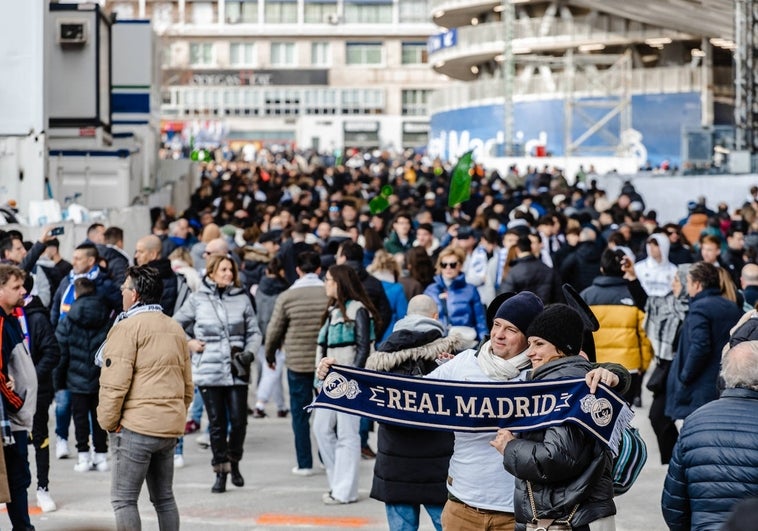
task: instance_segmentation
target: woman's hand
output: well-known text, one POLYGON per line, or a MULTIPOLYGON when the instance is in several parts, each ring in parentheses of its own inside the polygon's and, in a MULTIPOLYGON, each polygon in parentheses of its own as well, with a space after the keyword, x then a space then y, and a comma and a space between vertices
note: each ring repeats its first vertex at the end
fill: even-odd
POLYGON ((205 347, 205 342, 197 339, 192 339, 188 341, 188 346, 190 350, 190 351, 194 352, 201 353, 204 351, 205 347))
POLYGON ((501 428, 497 433, 495 439, 494 439, 488 443, 495 448, 500 454, 504 453, 505 448, 509 442, 515 439, 515 437, 510 430, 501 428))
POLYGON ((619 382, 619 378, 609 370, 602 368, 597 368, 590 371, 586 374, 585 381, 590 389, 590 393, 595 394, 598 383, 602 383, 609 387, 613 387, 617 386, 619 382))
POLYGON ((319 380, 324 380, 331 366, 335 364, 337 360, 334 358, 326 357, 321 359, 317 368, 317 376, 319 380))

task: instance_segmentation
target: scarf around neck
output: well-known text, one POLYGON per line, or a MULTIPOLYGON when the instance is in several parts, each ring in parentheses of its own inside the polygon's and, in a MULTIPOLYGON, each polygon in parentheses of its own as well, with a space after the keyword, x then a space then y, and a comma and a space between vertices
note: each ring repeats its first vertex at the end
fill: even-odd
MULTIPOLYGON (((139 313, 150 312, 158 312, 163 313, 163 307, 159 304, 145 304, 137 302, 126 311, 120 313, 116 318, 111 328, 112 330, 121 321, 139 313)), ((99 367, 103 367, 103 353, 107 340, 107 336, 106 339, 99 347, 94 358, 94 364, 99 367)))
POLYGON ((504 359, 492 353, 491 346, 491 341, 487 341, 481 348, 477 354, 477 359, 479 366, 486 375, 495 380, 502 381, 511 380, 520 374, 521 370, 528 367, 530 362, 525 352, 521 353, 510 359, 504 359))
POLYGON ((62 296, 60 306, 59 319, 63 319, 69 311, 75 299, 74 281, 80 278, 87 278, 94 281, 99 275, 100 270, 98 265, 94 265, 88 272, 80 274, 75 274, 72 269, 68 276, 69 280, 69 284, 62 296))

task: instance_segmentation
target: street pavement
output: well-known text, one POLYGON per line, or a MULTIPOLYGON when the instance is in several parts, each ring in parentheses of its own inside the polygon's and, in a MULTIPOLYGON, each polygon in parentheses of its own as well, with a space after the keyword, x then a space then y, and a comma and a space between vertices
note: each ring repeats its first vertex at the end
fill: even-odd
MULTIPOLYGON (((362 460, 360 474, 360 499, 357 503, 339 506, 324 506, 320 496, 328 490, 326 476, 323 470, 311 477, 300 477, 290 474, 295 463, 290 418, 276 418, 274 407, 269 407, 269 417, 262 419, 250 418, 241 469, 247 483, 241 489, 228 484, 228 491, 223 494, 211 494, 210 489, 214 479, 210 464, 210 450, 202 450, 196 442, 196 434, 188 436, 185 442, 185 467, 175 471, 174 489, 181 516, 183 530, 206 531, 210 529, 239 530, 336 529, 387 530, 383 504, 369 497, 374 461, 362 460)), ((114 522, 109 501, 110 472, 74 473, 75 455, 72 428, 71 459, 57 460, 52 455, 50 490, 59 507, 56 512, 41 514, 35 505, 36 480, 30 489, 30 505, 33 510, 32 521, 38 531, 96 531, 114 529, 114 522)), ((633 424, 639 427, 648 447, 648 460, 639 478, 630 491, 616 499, 618 510, 616 525, 618 531, 653 531, 666 529, 660 510, 660 498, 666 468, 660 464, 659 452, 646 414, 651 398, 648 392, 643 397, 643 408, 637 410, 633 424)), ((140 502, 143 530, 158 529, 156 517, 144 487, 140 502)), ((433 530, 429 517, 422 512, 421 530, 433 530)), ((7 515, 0 515, 0 529, 8 527, 7 515)), ((493 466, 498 466, 500 457, 493 448, 493 466)), ((371 446, 376 449, 375 434, 371 433, 371 446)))

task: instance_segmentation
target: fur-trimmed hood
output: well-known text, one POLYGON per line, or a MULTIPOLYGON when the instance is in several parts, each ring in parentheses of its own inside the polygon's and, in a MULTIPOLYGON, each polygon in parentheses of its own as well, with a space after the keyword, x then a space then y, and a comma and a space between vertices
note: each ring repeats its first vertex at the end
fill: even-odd
POLYGON ((471 347, 471 340, 459 334, 455 333, 446 337, 440 338, 422 346, 405 349, 393 352, 385 352, 377 351, 371 354, 367 360, 365 368, 377 371, 388 372, 402 363, 409 361, 433 361, 438 358, 441 353, 450 353, 455 354, 471 347))

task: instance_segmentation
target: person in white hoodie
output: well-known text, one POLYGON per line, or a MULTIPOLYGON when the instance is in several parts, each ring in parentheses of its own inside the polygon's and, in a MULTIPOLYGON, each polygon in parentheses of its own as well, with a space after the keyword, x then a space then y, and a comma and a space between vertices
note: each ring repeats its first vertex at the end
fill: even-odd
POLYGON ((648 296, 655 297, 662 297, 670 294, 673 280, 677 272, 677 267, 669 261, 668 256, 671 243, 665 233, 654 233, 648 239, 646 244, 647 258, 635 264, 636 275, 648 296))

